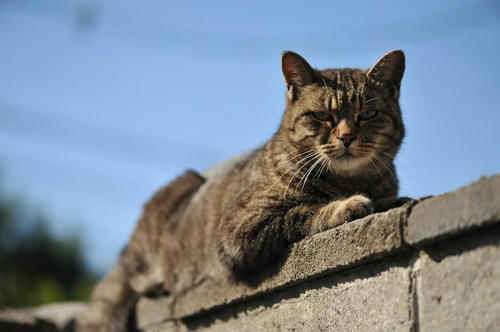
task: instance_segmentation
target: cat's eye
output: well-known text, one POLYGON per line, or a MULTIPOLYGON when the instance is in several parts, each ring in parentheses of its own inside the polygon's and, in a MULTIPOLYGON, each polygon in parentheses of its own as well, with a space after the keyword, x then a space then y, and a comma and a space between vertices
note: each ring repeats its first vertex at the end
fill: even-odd
POLYGON ((362 120, 368 120, 376 116, 378 112, 376 111, 378 110, 368 110, 364 112, 359 114, 358 118, 362 120))
POLYGON ((314 118, 320 121, 325 122, 329 121, 333 121, 333 117, 329 114, 325 112, 313 112, 313 114, 314 118))

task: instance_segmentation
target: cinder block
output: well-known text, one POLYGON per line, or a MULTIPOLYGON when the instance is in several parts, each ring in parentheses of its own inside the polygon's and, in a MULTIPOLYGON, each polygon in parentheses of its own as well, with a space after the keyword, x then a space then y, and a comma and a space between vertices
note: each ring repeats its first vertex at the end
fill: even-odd
POLYGON ((136 309, 140 324, 146 332, 167 331, 381 331, 490 331, 498 330, 500 323, 500 207, 500 175, 487 178, 453 192, 422 201, 412 207, 410 214, 411 204, 379 214, 374 214, 305 239, 292 245, 287 253, 273 265, 261 270, 250 283, 233 283, 224 279, 209 279, 168 300, 141 301, 136 309), (420 253, 419 259, 407 259, 420 253))
POLYGON ((373 214, 366 217, 318 234, 292 245, 289 251, 281 262, 260 271, 256 274, 257 280, 252 281, 253 285, 249 286, 244 283, 235 284, 225 280, 208 280, 198 286, 189 289, 180 296, 176 297, 171 310, 171 316, 165 315, 165 319, 185 317, 217 306, 226 305, 243 300, 256 295, 265 294, 292 285, 301 283, 335 271, 342 271, 349 267, 368 262, 405 249, 401 234, 401 226, 406 220, 408 206, 381 213, 373 214))
POLYGON ((142 330, 145 332, 188 332, 188 331, 185 326, 181 323, 176 321, 167 321, 165 322, 156 324, 149 326, 147 327, 149 328, 142 330))
POLYGON ((142 329, 150 325, 160 322, 164 321, 166 316, 170 316, 169 312, 173 298, 169 297, 164 297, 157 299, 152 299, 145 297, 141 297, 138 301, 135 308, 136 312, 136 325, 138 329, 142 329))
MULTIPOLYGON (((470 239, 464 238, 442 245, 437 246, 421 256, 416 264, 417 276, 418 314, 420 331, 498 331, 500 327, 500 235, 498 229, 492 234, 488 234, 489 239, 471 237, 470 239), (481 246, 481 240, 486 243, 481 246)), ((491 229, 484 232, 489 233, 491 229)))
POLYGON ((214 313, 211 320, 195 320, 188 323, 187 328, 191 331, 331 331, 410 331, 412 324, 410 307, 411 297, 409 293, 410 285, 409 269, 401 266, 393 266, 381 271, 380 266, 368 267, 360 272, 346 273, 339 276, 306 283, 300 286, 279 292, 254 301, 244 306, 235 306, 219 313, 214 313))
POLYGON ((405 233, 405 240, 411 245, 435 242, 443 238, 476 228, 500 221, 500 175, 495 175, 487 178, 483 178, 476 182, 470 185, 459 189, 453 192, 441 195, 422 201, 413 208, 409 217, 407 227, 405 233))

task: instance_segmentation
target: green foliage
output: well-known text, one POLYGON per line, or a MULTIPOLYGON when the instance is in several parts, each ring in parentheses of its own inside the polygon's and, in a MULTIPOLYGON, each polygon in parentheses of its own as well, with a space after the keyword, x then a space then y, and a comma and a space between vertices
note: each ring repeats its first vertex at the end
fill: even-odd
POLYGON ((72 300, 87 300, 91 290, 96 281, 96 277, 89 271, 84 262, 81 244, 77 237, 58 238, 52 235, 47 228, 47 220, 40 214, 29 209, 25 204, 6 197, 0 193, 0 305, 17 307, 22 306, 32 306, 48 302, 72 300))

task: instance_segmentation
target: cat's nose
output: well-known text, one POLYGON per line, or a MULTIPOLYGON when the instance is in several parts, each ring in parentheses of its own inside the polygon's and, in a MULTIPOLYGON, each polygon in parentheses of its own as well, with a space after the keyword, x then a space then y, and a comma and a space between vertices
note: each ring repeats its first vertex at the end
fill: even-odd
POLYGON ((352 123, 347 119, 342 119, 338 124, 335 133, 335 137, 343 143, 343 147, 347 149, 356 138, 356 131, 352 123))
POLYGON ((337 137, 343 144, 345 148, 348 148, 355 139, 356 138, 355 135, 351 134, 347 134, 345 133, 337 137))

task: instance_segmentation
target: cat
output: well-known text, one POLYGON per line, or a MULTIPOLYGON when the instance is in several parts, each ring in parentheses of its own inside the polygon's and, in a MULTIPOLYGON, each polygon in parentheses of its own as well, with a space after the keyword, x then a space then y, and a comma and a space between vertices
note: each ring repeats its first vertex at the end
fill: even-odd
POLYGON ((118 331, 126 329, 127 314, 139 294, 176 294, 208 278, 216 278, 224 273, 237 281, 257 272, 258 268, 271 262, 290 244, 303 238, 392 206, 397 203, 398 181, 393 161, 405 134, 399 102, 400 87, 405 68, 405 57, 401 49, 387 53, 368 70, 350 68, 321 70, 313 69, 303 57, 289 50, 282 54, 282 70, 286 85, 286 108, 279 129, 266 144, 201 175, 193 171, 189 171, 158 191, 147 204, 129 243, 123 252, 119 262, 93 292, 88 313, 78 321, 77 326, 82 331, 118 331))

